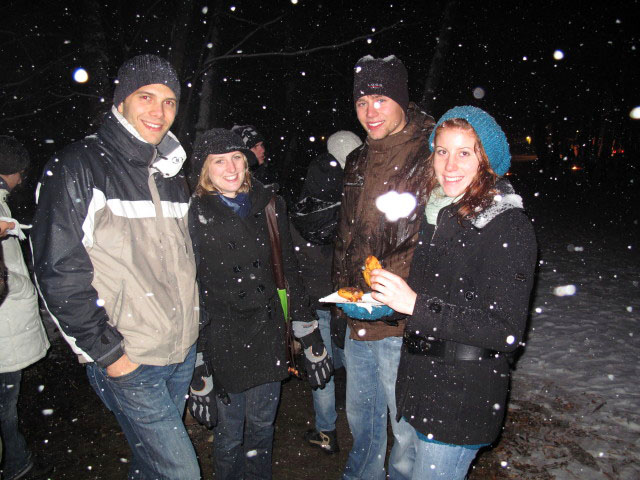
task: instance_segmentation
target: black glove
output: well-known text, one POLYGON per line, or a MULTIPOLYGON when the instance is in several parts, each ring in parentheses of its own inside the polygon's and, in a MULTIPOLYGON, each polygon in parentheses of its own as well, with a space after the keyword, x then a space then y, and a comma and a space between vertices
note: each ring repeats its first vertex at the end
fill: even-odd
POLYGON ((210 429, 217 424, 218 416, 213 378, 207 365, 203 360, 202 352, 197 352, 196 363, 193 377, 189 391, 189 397, 187 403, 188 408, 194 418, 201 424, 210 429))
POLYGON ((331 359, 328 355, 318 328, 315 328, 310 334, 298 339, 303 347, 305 368, 307 372, 307 377, 312 388, 323 388, 330 379, 333 372, 333 367, 331 359))

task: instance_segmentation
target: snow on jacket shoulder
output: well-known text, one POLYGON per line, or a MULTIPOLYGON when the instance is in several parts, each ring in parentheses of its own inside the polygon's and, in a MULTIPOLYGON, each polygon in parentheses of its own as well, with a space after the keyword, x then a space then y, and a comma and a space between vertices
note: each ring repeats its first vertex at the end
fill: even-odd
POLYGON ((97 133, 67 147, 46 165, 37 191, 38 204, 31 238, 37 283, 47 307, 81 361, 94 361, 105 368, 126 353, 133 362, 154 365, 165 365, 183 361, 189 349, 196 341, 198 330, 198 296, 195 278, 195 265, 187 224, 188 194, 183 174, 162 174, 155 167, 162 162, 173 164, 174 172, 179 169, 185 155, 177 140, 169 133, 157 147, 139 140, 112 112, 97 133))
MULTIPOLYGON (((20 370, 34 363, 45 356, 49 343, 40 316, 37 295, 24 260, 22 250, 18 239, 13 236, 8 236, 0 240, 4 262, 7 269, 7 293, 0 306, 0 373, 13 372, 20 370)), ((6 201, 9 191, 0 188, 0 216, 12 217, 6 201)))

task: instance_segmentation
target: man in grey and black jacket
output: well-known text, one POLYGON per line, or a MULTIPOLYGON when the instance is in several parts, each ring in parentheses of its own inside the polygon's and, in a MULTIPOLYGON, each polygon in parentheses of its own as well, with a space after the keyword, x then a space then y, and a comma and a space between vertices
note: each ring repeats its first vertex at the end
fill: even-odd
POLYGON ((187 224, 188 194, 185 179, 180 171, 186 155, 178 140, 169 131, 175 117, 180 94, 180 82, 168 61, 153 55, 141 55, 128 60, 119 70, 112 109, 97 133, 67 147, 46 165, 37 191, 38 207, 34 220, 32 239, 36 280, 48 310, 81 362, 86 363, 90 383, 103 402, 116 416, 132 449, 131 478, 201 478, 194 450, 182 421, 187 390, 193 373, 199 318, 195 265, 187 224))

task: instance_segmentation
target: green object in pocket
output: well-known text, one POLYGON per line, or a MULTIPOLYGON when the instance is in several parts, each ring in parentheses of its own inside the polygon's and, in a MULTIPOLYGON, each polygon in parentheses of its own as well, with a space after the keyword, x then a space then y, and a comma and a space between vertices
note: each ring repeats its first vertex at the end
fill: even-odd
POLYGON ((289 322, 288 307, 288 303, 287 290, 285 289, 277 289, 277 290, 280 300, 282 307, 284 313, 285 321, 289 322))

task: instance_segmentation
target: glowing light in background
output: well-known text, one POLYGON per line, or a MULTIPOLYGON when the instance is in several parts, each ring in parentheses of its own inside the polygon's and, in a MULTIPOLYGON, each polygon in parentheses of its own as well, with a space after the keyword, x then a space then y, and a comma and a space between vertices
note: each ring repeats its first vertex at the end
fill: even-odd
POLYGON ((414 210, 417 204, 416 198, 411 194, 406 192, 401 194, 394 191, 390 191, 380 196, 376 199, 376 207, 385 214, 388 221, 396 221, 400 218, 408 217, 414 210))
POLYGON ((482 99, 485 95, 485 93, 484 89, 480 87, 476 87, 473 91, 473 94, 474 98, 478 99, 482 99))
POLYGON ((631 119, 635 120, 639 120, 640 118, 640 106, 637 106, 631 110, 629 115, 631 119))
POLYGON ((553 54, 553 58, 556 60, 561 60, 564 58, 564 54, 563 51, 559 50, 555 50, 553 54))
POLYGON ((84 68, 80 67, 73 71, 73 79, 78 83, 84 83, 88 81, 89 77, 88 73, 84 68))

